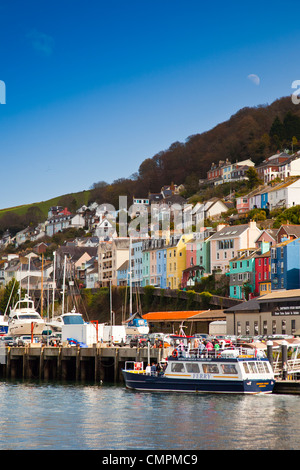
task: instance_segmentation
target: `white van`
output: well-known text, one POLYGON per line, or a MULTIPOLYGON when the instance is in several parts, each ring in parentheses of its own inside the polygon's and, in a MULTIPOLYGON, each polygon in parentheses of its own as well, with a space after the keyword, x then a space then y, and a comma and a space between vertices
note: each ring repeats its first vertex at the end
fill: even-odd
POLYGON ((103 329, 103 342, 109 342, 113 344, 113 345, 124 346, 126 343, 126 330, 125 326, 119 325, 109 326, 111 325, 105 325, 103 329))

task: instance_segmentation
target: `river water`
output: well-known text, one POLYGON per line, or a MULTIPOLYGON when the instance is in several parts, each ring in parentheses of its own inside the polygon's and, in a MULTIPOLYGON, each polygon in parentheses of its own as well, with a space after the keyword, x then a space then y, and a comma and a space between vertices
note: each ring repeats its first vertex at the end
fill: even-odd
POLYGON ((127 390, 122 385, 83 385, 1 381, 0 386, 0 450, 152 450, 195 450, 292 450, 300 449, 300 396, 278 395, 245 396, 241 395, 230 395, 134 392, 127 390))

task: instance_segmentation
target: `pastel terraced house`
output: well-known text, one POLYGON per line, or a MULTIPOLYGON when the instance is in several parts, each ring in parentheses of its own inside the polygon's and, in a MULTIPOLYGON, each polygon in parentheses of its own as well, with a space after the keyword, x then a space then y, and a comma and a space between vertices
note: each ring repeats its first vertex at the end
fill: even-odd
POLYGON ((246 286, 249 293, 254 293, 255 289, 255 255, 257 250, 255 249, 250 250, 249 249, 238 251, 237 256, 230 261, 230 297, 240 299, 246 299, 246 286))
POLYGON ((255 243, 261 232, 257 226, 255 221, 251 221, 249 224, 228 226, 220 225, 217 228, 217 232, 210 237, 210 257, 211 259, 210 264, 211 272, 218 270, 222 272, 223 274, 229 272, 230 266, 229 261, 236 257, 239 251, 248 249, 255 248, 255 243))
POLYGON ((186 244, 193 239, 193 233, 181 235, 179 238, 175 237, 171 237, 169 243, 166 247, 167 277, 167 288, 176 289, 181 287, 182 277, 183 272, 186 267, 186 244))

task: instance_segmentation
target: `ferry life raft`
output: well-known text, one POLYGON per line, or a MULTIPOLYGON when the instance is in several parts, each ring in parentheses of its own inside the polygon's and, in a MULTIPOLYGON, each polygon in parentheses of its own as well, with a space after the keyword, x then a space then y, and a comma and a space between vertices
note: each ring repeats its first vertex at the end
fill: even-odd
POLYGON ((169 356, 167 360, 167 366, 164 372, 146 372, 142 366, 136 367, 135 363, 129 361, 125 363, 125 368, 122 372, 126 388, 140 391, 175 392, 233 393, 252 394, 271 394, 275 384, 274 374, 270 363, 264 353, 251 350, 234 349, 221 351, 217 354, 200 354, 191 350, 189 354, 180 351, 169 356))

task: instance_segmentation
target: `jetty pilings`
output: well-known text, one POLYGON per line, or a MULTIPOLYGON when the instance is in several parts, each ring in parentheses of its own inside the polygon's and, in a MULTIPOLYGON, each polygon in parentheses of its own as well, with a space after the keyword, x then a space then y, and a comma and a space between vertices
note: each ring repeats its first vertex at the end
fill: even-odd
POLYGON ((97 382, 122 383, 123 379, 121 371, 125 366, 125 361, 135 361, 144 362, 145 367, 149 358, 151 362, 159 362, 163 357, 167 357, 170 352, 167 347, 163 350, 160 348, 150 348, 149 353, 147 348, 111 347, 104 347, 101 343, 85 348, 81 348, 77 346, 43 346, 33 343, 22 347, 7 347, 1 356, 0 373, 0 379, 32 379, 62 381, 91 382, 97 382))

